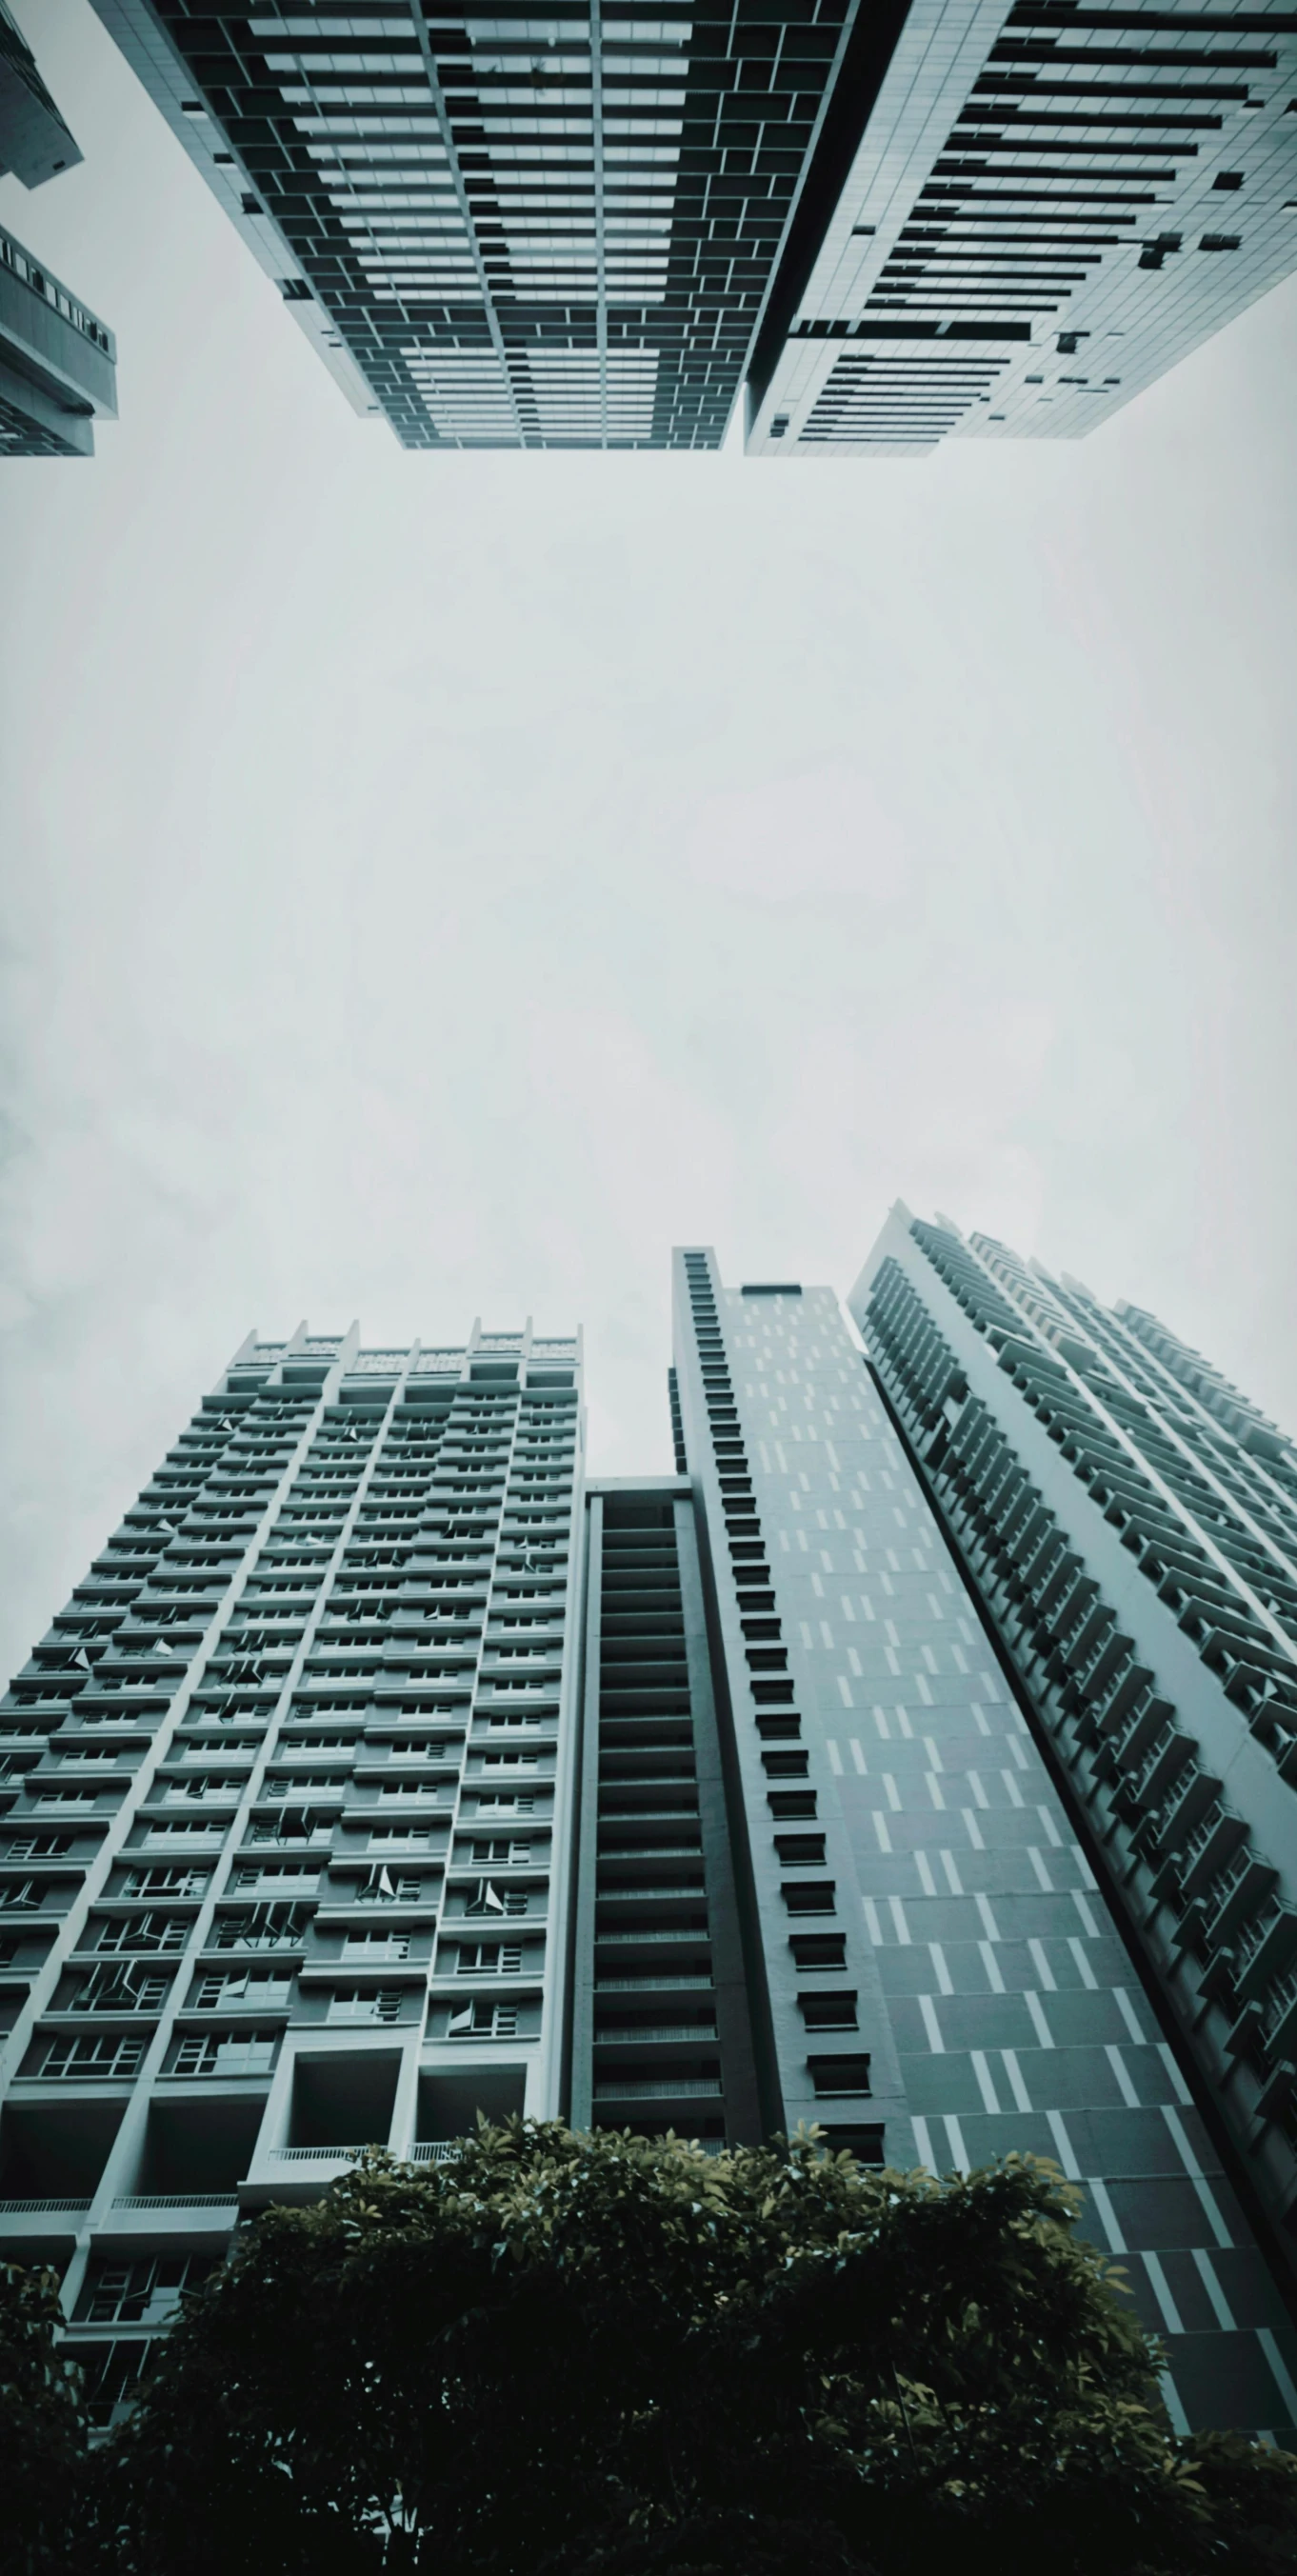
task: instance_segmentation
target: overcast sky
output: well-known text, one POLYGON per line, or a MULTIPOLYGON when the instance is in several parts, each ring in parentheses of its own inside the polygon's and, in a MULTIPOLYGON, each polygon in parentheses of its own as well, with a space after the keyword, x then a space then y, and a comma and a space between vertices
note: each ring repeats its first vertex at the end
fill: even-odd
POLYGON ((952 444, 926 463, 746 463, 734 447, 719 457, 406 456, 383 424, 355 418, 81 0, 18 9, 86 163, 34 194, 0 181, 0 216, 118 331, 120 412, 91 463, 7 463, 0 472, 6 1141, 0 1324, 8 1472, 3 1524, 4 1668, 24 1654, 243 1334, 361 1323, 368 1339, 585 1322, 593 1465, 610 1473, 667 1467, 668 1246, 712 1240, 726 1275, 850 1283, 897 1194, 1152 1306, 1282 1419, 1297 1420, 1293 1274, 1295 650, 1297 286, 1280 291, 1084 444, 952 444))

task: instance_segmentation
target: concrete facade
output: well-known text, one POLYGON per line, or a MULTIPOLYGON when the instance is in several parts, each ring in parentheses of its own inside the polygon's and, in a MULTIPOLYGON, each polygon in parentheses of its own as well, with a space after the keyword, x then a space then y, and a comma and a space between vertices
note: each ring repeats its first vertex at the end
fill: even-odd
MULTIPOLYGON (((1179 1464, 1247 1489, 1245 1547, 1264 1550, 1297 1488, 1282 1437, 1149 1317, 1064 1316, 1085 1297, 897 1212, 853 1296, 869 1356, 831 1290, 775 1280, 728 1288, 706 1247, 674 1255, 673 1475, 585 1477, 580 1341, 478 1329, 458 1348, 365 1349, 357 1333, 244 1344, 6 1696, 0 1867, 0 2251, 54 2262, 99 2419, 111 2421, 181 2292, 261 2204, 316 2196, 365 2142, 435 2162, 482 2110, 696 2137, 713 2151, 812 2123, 868 2163, 949 2171, 1029 2149, 1082 2186, 1084 2228, 1124 2264, 1142 2317, 1167 2343, 1166 2401, 1176 2425, 1231 2424, 1289 2440, 1297 2423, 1297 2356, 1286 2255, 1289 2086, 1276 2053, 1292 1975, 1277 1637, 1285 1601, 1277 1563, 1259 1636, 1221 1672, 1166 1589, 1189 1558, 1131 1556, 1037 1402, 1010 1420, 1002 1399, 1094 1358, 1102 1328, 1168 1397, 1159 1424, 1198 1448, 1179 1464), (1024 1581, 1016 1594, 972 1508, 995 1464, 1024 1581), (982 1330, 961 1261, 971 1263, 998 1340, 982 1330)), ((1148 1491, 1175 1495, 1162 1453, 1148 1491)))
POLYGON ((1257 2309, 1266 2263, 1291 2298, 1293 2174, 1294 1909, 1288 1620, 1297 1597, 1284 1532, 1297 1533, 1292 1451, 1253 1415, 1248 1449, 1142 1343, 1136 1320, 1107 1315, 1076 1281, 1053 1281, 1000 1246, 896 1208, 849 1298, 917 1486, 944 1531, 1068 1807, 1070 1848, 1100 1883, 1086 1900, 1104 1923, 1107 1967, 1097 1984, 1114 1994, 1124 1949, 1127 1997, 1152 2046, 1107 2051, 1123 2104, 1106 2111, 1106 2201, 1091 2191, 1114 2250, 1125 2243, 1138 2287, 1139 2256, 1164 2325, 1194 2326, 1183 2349, 1171 2334, 1172 2370, 1189 2413, 1217 2386, 1258 2390, 1256 2343, 1290 2403, 1293 2357, 1274 2308, 1257 2309), (1155 2106, 1175 2142, 1175 2156, 1144 2112, 1155 2106))
POLYGON ((246 1343, 15 1682, 4 1704, 8 1806, 0 1836, 6 2037, 0 2057, 0 2243, 15 2258, 53 2260, 96 2410, 109 2421, 186 2281, 224 2249, 243 2209, 314 2193, 367 2140, 430 2161, 483 2111, 554 2112, 562 2091, 575 1781, 576 1618, 583 1430, 579 1341, 475 1330, 463 1349, 366 1350, 350 1335, 246 1343))

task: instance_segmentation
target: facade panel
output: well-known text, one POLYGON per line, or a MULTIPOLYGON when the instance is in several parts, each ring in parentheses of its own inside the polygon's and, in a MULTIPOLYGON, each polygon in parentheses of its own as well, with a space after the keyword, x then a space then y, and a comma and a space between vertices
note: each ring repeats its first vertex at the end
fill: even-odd
POLYGON ((1087 2232, 1124 2261, 1141 2317, 1167 2343, 1167 2405, 1179 2425, 1232 2422, 1284 2433, 1296 2419, 1297 2338, 1202 2109, 1191 2068, 1151 2001, 1025 1713, 1008 1681, 916 1465, 831 1291, 778 1284, 725 1290, 709 1253, 677 1255, 676 1363, 687 1453, 707 1517, 785 2125, 807 2115, 849 2135, 876 2124, 887 2161, 949 2170, 1025 2149, 1050 2157, 1085 2188, 1087 2232), (782 1815, 761 1726, 781 1714, 798 1819, 782 1815), (803 1926, 831 1945, 811 1972, 797 1953, 803 1926), (849 2079, 869 2088, 844 2100, 849 2079))
POLYGON ((95 0, 100 16, 359 411, 382 412, 406 447, 718 447, 730 418, 772 272, 858 11, 857 0, 811 0, 811 4, 669 0, 647 20, 623 0, 593 0, 538 16, 512 1, 488 18, 370 0, 341 16, 243 7, 201 14, 164 0, 95 0))
POLYGON ((764 2129, 756 2082, 747 1968, 740 1936, 734 1869, 692 1496, 681 1480, 597 1482, 588 1489, 586 1663, 571 2115, 573 2125, 684 2133, 716 2147, 759 2141, 764 2129))
POLYGON ((750 378, 750 452, 773 456, 923 455, 946 436, 1075 438, 1096 427, 1290 272, 1297 263, 1297 130, 1289 112, 1297 70, 1297 23, 1283 6, 1211 14, 1191 5, 1079 7, 1043 0, 913 0, 873 114, 814 258, 770 311, 750 378))

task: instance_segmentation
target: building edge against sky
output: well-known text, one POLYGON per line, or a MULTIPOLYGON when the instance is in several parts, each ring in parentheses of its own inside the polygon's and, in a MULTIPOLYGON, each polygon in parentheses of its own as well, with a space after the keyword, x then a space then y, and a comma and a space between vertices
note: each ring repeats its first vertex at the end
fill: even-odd
MULTIPOLYGON (((0 456, 92 456, 94 419, 116 417, 116 341, 108 328, 21 243, 0 227, 0 456)), ((11 174, 30 190, 80 162, 83 156, 40 75, 32 52, 6 5, 0 0, 0 174, 11 174)))
POLYGON ((748 452, 769 457, 924 453, 945 436, 1071 437, 1095 427, 1297 266, 1297 26, 1280 6, 1215 17, 1181 0, 1131 10, 1054 0, 789 1, 771 12, 668 0, 652 22, 611 0, 536 17, 512 6, 488 20, 371 0, 341 18, 251 7, 198 18, 163 0, 94 0, 99 15, 357 412, 384 415, 406 446, 718 447, 746 380, 748 452))
POLYGON ((762 331, 749 381, 749 452, 782 456, 923 455, 944 437, 1079 437, 1105 421, 1297 266, 1297 21, 1282 7, 1212 14, 1193 6, 1100 7, 1069 0, 913 0, 881 91, 813 264, 762 331))
POLYGON ((849 1301, 927 1490, 1094 1839, 1121 1919, 1174 2016, 1180 2038, 1293 2260, 1297 2188, 1297 1450, 1259 1412, 1151 1316, 1128 1305, 1106 1310, 1078 1280, 1024 1262, 994 1239, 919 1220, 897 1205, 849 1301))
MULTIPOLYGON (((1173 2421, 1233 2424, 1291 2439, 1297 2407, 1279 2163, 1216 2121, 1176 1958, 1136 1935, 1108 1848, 1057 1759, 1049 1694, 1017 1688, 991 1585, 971 1565, 862 1288, 876 1379, 833 1292, 779 1281, 728 1288, 708 1250, 674 1256, 673 1475, 601 1480, 584 1475, 580 1338, 475 1329, 460 1346, 366 1350, 357 1333, 247 1341, 17 1677, 4 1704, 6 1812, 0 1822, 0 2247, 56 2264, 98 2417, 111 2420, 180 2294, 266 2200, 312 2197, 367 2139, 431 2163, 481 2106, 738 2144, 811 2119, 867 2160, 963 2167, 1017 2148, 1050 2155, 1083 2187, 1086 2229, 1124 2261, 1142 2317, 1166 2338, 1173 2421)), ((1163 1334, 1156 1365, 1209 1409, 1273 1464, 1279 1437, 1163 1334)))

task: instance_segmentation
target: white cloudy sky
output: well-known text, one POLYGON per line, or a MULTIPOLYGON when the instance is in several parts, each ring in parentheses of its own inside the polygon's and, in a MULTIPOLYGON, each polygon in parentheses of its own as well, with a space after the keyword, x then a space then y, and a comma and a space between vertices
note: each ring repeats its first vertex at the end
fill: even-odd
POLYGON ((118 330, 121 415, 91 464, 7 464, 0 487, 6 1137, 0 1335, 6 1429, 3 1660, 22 1655, 243 1332, 361 1322, 372 1339, 512 1324, 586 1325, 593 1462, 609 1472, 667 1465, 668 1245, 711 1239, 728 1274, 851 1282, 892 1197, 941 1209, 1156 1308, 1283 1418, 1297 1417, 1292 1321, 1294 626, 1297 284, 1280 292, 1083 445, 955 445, 925 464, 759 465, 722 457, 414 456, 351 414, 81 0, 26 1, 22 16, 87 161, 35 195, 0 181, 0 215, 118 330))

